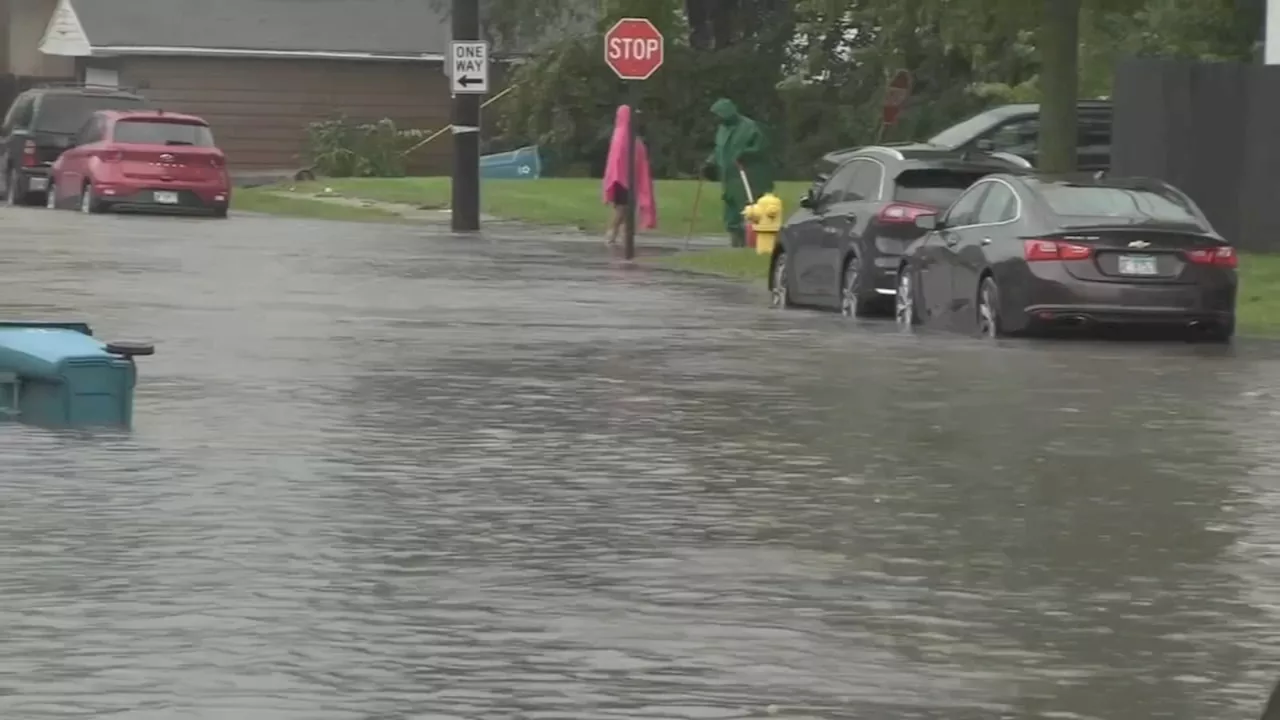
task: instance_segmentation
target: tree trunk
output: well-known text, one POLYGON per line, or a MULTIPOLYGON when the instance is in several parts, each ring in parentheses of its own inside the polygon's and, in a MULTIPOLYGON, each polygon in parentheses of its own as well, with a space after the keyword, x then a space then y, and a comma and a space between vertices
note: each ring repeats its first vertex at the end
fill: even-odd
POLYGON ((1038 41, 1041 58, 1041 95, 1038 168, 1046 172, 1070 172, 1076 170, 1077 154, 1077 102, 1079 79, 1078 48, 1081 0, 1044 0, 1044 13, 1038 41))

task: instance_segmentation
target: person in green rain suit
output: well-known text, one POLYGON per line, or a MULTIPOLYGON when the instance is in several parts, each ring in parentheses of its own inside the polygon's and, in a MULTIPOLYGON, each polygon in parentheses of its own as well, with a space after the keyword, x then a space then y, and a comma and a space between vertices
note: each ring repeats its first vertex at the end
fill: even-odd
POLYGON ((765 134, 757 122, 741 114, 734 103, 726 98, 720 98, 711 107, 711 111, 720 121, 715 140, 715 149, 704 163, 703 176, 709 180, 719 180, 722 186, 724 222, 734 247, 745 247, 745 223, 742 212, 748 203, 763 194, 774 190, 774 171, 765 134), (745 171, 752 195, 748 197, 747 188, 743 186, 739 166, 745 171))

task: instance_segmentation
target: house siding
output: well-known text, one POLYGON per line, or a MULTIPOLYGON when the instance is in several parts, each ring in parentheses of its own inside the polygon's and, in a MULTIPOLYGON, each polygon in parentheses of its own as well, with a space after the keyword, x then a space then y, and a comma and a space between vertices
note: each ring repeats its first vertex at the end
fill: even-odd
MULTIPOLYGON (((210 123, 231 167, 242 170, 278 170, 305 166, 306 124, 344 114, 355 121, 374 121, 387 117, 400 127, 433 131, 448 125, 451 105, 448 84, 439 62, 411 62, 298 59, 123 57, 114 60, 122 85, 133 87, 164 109, 201 116, 210 123)), ((448 173, 451 147, 445 136, 413 154, 409 169, 416 174, 448 173)))

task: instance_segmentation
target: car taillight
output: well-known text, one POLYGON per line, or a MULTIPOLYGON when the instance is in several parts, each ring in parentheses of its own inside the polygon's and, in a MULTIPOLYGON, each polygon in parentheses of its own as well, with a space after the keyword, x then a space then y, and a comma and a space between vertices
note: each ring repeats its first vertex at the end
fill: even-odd
POLYGON ((1088 246, 1051 239, 1026 239, 1024 243, 1024 257, 1028 262, 1058 260, 1085 260, 1092 256, 1093 249, 1088 246))
POLYGON ((933 215, 937 212, 934 208, 904 203, 891 203, 880 210, 877 216, 878 222, 893 224, 914 224, 917 218, 926 215, 933 215))
POLYGON ((225 165, 225 159, 221 156, 210 156, 210 162, 211 166, 216 169, 222 169, 225 165))
POLYGON ((111 163, 119 162, 123 160, 123 152, 116 150, 107 150, 102 152, 97 156, 102 160, 111 163))
POLYGON ((1227 246, 1218 246, 1220 247, 1195 249, 1186 251, 1186 255, 1189 261, 1196 264, 1209 265, 1230 268, 1236 268, 1238 264, 1238 256, 1234 248, 1227 246))
POLYGON ((37 144, 32 140, 28 139, 23 143, 22 166, 27 167, 33 167, 38 165, 37 150, 37 144))

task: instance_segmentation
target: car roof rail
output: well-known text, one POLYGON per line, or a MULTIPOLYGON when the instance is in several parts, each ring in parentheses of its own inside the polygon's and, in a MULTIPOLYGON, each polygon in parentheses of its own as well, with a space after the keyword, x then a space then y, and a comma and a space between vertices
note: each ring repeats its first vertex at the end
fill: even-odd
POLYGON ((101 90, 137 94, 137 89, 129 86, 123 86, 107 85, 69 81, 63 82, 59 81, 42 83, 33 87, 32 89, 78 89, 101 90))
POLYGON ((879 145, 872 145, 861 149, 861 150, 885 153, 898 160, 905 160, 905 157, 902 152, 896 149, 879 145))

